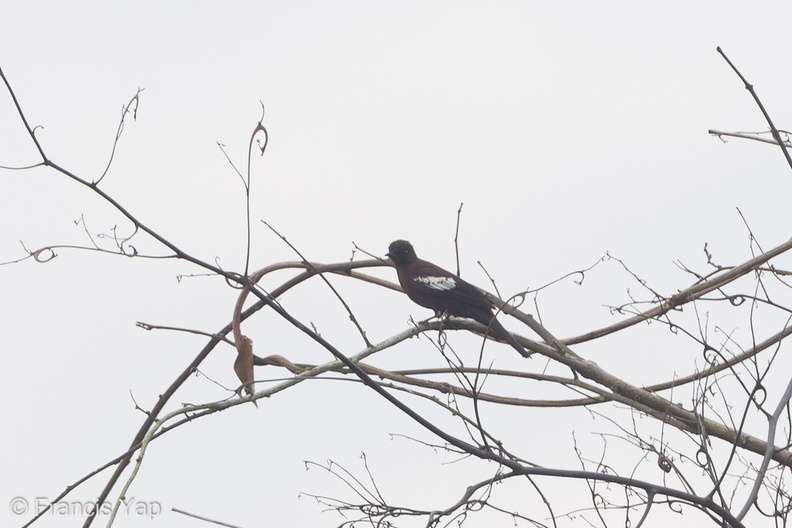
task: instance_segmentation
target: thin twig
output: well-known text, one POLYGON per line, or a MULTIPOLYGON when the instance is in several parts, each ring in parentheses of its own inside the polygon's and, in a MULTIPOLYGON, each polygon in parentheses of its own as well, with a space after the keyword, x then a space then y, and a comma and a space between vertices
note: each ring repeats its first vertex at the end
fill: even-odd
POLYGON ((761 111, 771 130, 774 139, 781 149, 783 154, 791 169, 792 167, 792 158, 787 150, 785 142, 782 139, 778 130, 775 126, 769 114, 760 100, 753 87, 741 73, 726 55, 719 46, 715 49, 726 61, 733 70, 739 77, 755 101, 761 111))
POLYGON ((126 116, 131 112, 134 120, 136 120, 140 101, 140 95, 144 88, 138 88, 136 93, 126 105, 122 107, 122 114, 116 133, 108 162, 105 168, 99 178, 92 183, 97 186, 104 178, 107 174, 113 162, 119 141, 125 127, 126 116), (134 108, 131 111, 130 109, 134 104, 134 108))
POLYGON ((461 214, 464 203, 460 203, 460 205, 457 211, 457 215, 455 231, 454 240, 455 253, 456 265, 456 275, 461 277, 460 259, 459 252, 459 240, 458 240, 461 221, 461 214))

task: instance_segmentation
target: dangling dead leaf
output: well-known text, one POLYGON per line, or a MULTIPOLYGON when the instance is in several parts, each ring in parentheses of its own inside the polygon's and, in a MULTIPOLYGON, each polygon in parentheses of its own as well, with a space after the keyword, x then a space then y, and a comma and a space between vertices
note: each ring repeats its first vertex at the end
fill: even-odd
MULTIPOLYGON (((238 355, 234 363, 234 370, 239 379, 242 383, 241 393, 242 389, 246 395, 252 395, 254 392, 253 388, 254 376, 254 364, 253 357, 252 340, 245 336, 243 336, 236 344, 238 355)), ((257 408, 257 404, 254 399, 253 403, 257 408)))

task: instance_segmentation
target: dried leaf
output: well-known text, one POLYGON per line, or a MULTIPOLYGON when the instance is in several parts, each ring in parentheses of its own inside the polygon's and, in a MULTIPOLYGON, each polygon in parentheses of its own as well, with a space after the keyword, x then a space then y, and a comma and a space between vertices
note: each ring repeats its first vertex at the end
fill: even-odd
MULTIPOLYGON (((239 379, 242 383, 242 389, 248 396, 254 393, 253 387, 254 379, 254 368, 252 340, 245 336, 242 336, 242 339, 236 344, 238 355, 234 363, 234 370, 239 379)), ((254 405, 258 406, 253 400, 254 405)))

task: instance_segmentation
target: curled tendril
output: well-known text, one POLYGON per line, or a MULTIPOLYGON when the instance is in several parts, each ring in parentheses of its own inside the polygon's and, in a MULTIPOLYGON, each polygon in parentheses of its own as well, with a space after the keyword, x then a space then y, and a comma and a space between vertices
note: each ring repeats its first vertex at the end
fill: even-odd
POLYGON ((265 115, 265 107, 264 103, 260 101, 262 112, 261 117, 255 131, 254 130, 254 135, 260 131, 262 131, 264 135, 264 142, 262 143, 260 139, 257 140, 257 144, 260 151, 260 155, 264 156, 263 155, 267 147, 268 143, 268 132, 266 128, 262 125, 265 115))
POLYGON ((438 332, 438 345, 440 346, 441 350, 445 350, 447 343, 448 345, 448 337, 444 329, 440 328, 438 332))
POLYGON ((745 301, 745 297, 741 295, 736 295, 734 296, 729 296, 728 299, 731 304, 736 307, 742 305, 745 301))
POLYGON ((518 308, 523 305, 526 299, 526 292, 521 292, 511 297, 510 303, 514 308, 518 308))
POLYGON ((670 332, 676 335, 679 333, 679 329, 677 325, 673 324, 669 324, 668 328, 670 332))
POLYGON ((607 507, 608 503, 606 499, 599 493, 595 492, 592 497, 592 500, 596 506, 601 507, 607 507))
POLYGON ((670 460, 662 453, 658 453, 658 459, 657 463, 661 470, 665 472, 665 473, 669 473, 672 469, 672 464, 670 460))
POLYGON ((50 247, 44 247, 32 253, 31 254, 37 263, 46 263, 54 259, 57 255, 54 250, 50 247))
POLYGON ((717 350, 706 344, 702 352, 702 356, 705 362, 709 365, 713 365, 717 363, 718 355, 719 357, 717 350))
POLYGON ((115 227, 113 228, 114 238, 120 251, 125 255, 131 257, 137 256, 138 252, 136 248, 132 245, 127 243, 137 234, 139 228, 136 224, 133 232, 129 237, 124 238, 119 241, 115 234, 115 227))
POLYGON ((766 401, 767 394, 766 390, 763 385, 759 384, 755 389, 752 394, 751 398, 758 407, 762 407, 766 401))
MULTIPOLYGON (((244 277, 244 276, 238 273, 229 272, 232 276, 224 276, 224 280, 229 287, 236 289, 243 289, 248 281, 244 277)), ((220 268, 218 259, 216 259, 217 264, 220 268)))
MULTIPOLYGON (((224 280, 229 287, 236 289, 242 289, 251 283, 246 277, 241 274, 233 272, 229 272, 224 276, 224 280)), ((221 270, 225 271, 223 267, 220 262, 220 257, 216 255, 215 260, 215 265, 221 270)))
POLYGON ((134 257, 138 255, 138 251, 135 246, 134 246, 130 244, 125 246, 126 241, 124 241, 121 245, 121 252, 126 256, 130 257, 134 257))
POLYGON ((259 125, 256 132, 262 131, 264 135, 263 143, 261 139, 257 139, 257 146, 260 152, 260 155, 263 156, 267 147, 268 143, 268 133, 265 127, 259 125))
POLYGON ((709 458, 705 449, 702 447, 697 450, 695 457, 696 464, 703 468, 707 468, 709 465, 709 458))

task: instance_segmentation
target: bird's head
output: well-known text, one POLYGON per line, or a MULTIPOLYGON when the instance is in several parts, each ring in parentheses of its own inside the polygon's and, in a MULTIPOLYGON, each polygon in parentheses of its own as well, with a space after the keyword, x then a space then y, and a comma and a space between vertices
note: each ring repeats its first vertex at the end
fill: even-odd
POLYGON ((417 261, 417 256, 411 244, 405 240, 396 240, 389 245, 389 250, 386 256, 390 258, 393 263, 397 266, 407 265, 417 261))

